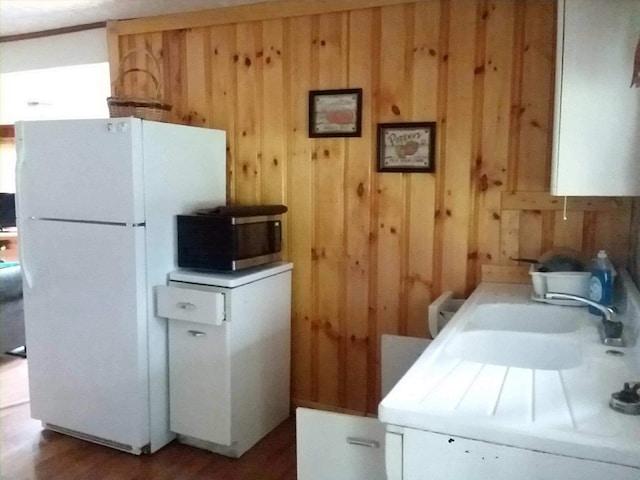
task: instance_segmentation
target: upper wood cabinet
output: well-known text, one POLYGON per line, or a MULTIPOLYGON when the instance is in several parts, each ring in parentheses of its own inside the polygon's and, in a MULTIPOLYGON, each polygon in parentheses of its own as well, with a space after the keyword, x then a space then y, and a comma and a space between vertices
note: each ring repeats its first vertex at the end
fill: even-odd
POLYGON ((640 41, 640 0, 558 0, 558 25, 554 133, 551 191, 552 195, 577 196, 640 196, 640 81, 633 83, 634 58, 638 69, 640 41))

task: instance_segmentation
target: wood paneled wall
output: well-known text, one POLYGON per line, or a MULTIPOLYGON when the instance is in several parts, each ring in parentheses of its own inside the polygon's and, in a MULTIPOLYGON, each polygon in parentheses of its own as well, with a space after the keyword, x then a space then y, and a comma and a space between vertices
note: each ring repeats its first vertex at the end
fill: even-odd
MULTIPOLYGON (((555 0, 362 0, 325 2, 287 1, 158 18, 110 23, 108 29, 112 74, 115 80, 120 59, 131 49, 149 49, 160 61, 158 78, 164 86, 164 95, 173 105, 170 121, 223 129, 228 135, 228 200, 235 203, 283 203, 289 207, 285 224, 285 257, 295 264, 293 279, 292 395, 294 403, 373 413, 379 400, 379 340, 383 333, 427 336, 427 307, 442 291, 451 290, 466 297, 482 279, 527 282, 526 267, 515 265, 510 256, 535 257, 553 246, 573 247, 591 256, 598 248, 607 248, 619 263, 627 262, 631 203, 618 199, 568 198, 566 220, 562 198, 548 196, 554 78, 555 0), (437 121, 436 174, 376 172, 376 123, 437 121), (307 131, 309 89, 363 88, 363 132, 360 138, 309 139, 307 131)), ((124 93, 150 95, 153 85, 149 75, 127 75, 122 83, 124 93)), ((142 54, 134 54, 121 65, 152 69, 152 62, 142 54)))

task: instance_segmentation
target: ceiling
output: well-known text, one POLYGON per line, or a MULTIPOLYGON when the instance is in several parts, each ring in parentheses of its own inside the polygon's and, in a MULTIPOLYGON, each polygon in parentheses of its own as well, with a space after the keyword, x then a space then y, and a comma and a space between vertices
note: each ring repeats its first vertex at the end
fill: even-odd
POLYGON ((0 36, 5 37, 46 31, 119 19, 136 18, 202 10, 237 5, 263 2, 271 0, 0 0, 0 36))

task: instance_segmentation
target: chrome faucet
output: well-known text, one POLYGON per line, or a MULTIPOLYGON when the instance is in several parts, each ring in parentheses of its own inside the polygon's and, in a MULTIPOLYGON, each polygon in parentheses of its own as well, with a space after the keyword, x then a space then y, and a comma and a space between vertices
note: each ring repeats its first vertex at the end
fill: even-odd
POLYGON ((607 306, 590 299, 581 296, 570 294, 555 292, 547 292, 544 296, 545 299, 554 300, 573 300, 591 306, 601 312, 602 316, 602 328, 600 331, 603 344, 613 346, 624 347, 624 342, 622 338, 623 324, 616 316, 616 310, 612 307, 607 306))

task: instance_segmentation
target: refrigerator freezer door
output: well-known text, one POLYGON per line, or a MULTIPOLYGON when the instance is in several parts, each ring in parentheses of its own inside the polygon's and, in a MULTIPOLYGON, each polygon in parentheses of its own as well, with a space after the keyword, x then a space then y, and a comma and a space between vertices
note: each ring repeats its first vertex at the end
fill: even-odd
POLYGON ((17 167, 18 217, 27 217, 135 224, 144 222, 144 207, 141 121, 133 118, 115 119, 31 121, 16 123, 16 141, 18 154, 17 167))
POLYGON ((147 334, 144 268, 144 228, 34 220, 26 219, 21 226, 25 231, 21 237, 25 275, 24 287, 26 334, 29 356, 29 380, 32 416, 48 424, 119 444, 133 447, 133 452, 149 443, 149 405, 148 376, 147 357, 147 334))

